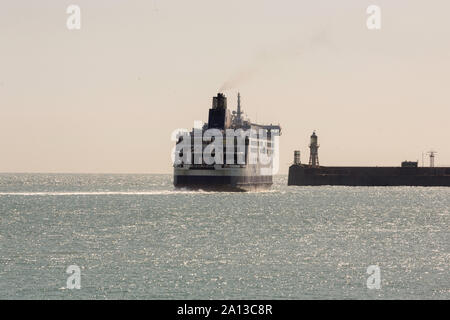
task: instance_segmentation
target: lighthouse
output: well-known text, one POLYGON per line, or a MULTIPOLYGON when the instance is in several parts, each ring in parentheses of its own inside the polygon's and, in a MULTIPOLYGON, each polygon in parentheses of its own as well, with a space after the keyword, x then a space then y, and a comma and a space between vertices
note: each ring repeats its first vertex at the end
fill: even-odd
POLYGON ((319 165, 318 150, 319 146, 318 142, 318 138, 315 132, 315 130, 311 136, 311 138, 309 147, 310 149, 310 154, 309 165, 312 167, 318 167, 319 165))

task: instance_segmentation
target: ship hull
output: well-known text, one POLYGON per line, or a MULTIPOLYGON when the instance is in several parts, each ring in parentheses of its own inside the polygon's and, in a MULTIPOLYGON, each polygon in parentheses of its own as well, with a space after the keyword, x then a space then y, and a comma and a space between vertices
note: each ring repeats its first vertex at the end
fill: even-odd
POLYGON ((177 188, 183 188, 193 190, 216 191, 222 191, 239 192, 252 191, 267 190, 273 185, 272 175, 259 175, 251 174, 250 170, 240 169, 207 170, 207 169, 202 170, 182 169, 176 168, 174 171, 174 186, 177 188))
POLYGON ((412 168, 400 167, 324 167, 312 168, 307 166, 297 165, 293 165, 289 168, 288 185, 308 186, 327 185, 360 186, 425 186, 429 187, 434 186, 450 186, 450 167, 425 168, 417 167, 412 168))

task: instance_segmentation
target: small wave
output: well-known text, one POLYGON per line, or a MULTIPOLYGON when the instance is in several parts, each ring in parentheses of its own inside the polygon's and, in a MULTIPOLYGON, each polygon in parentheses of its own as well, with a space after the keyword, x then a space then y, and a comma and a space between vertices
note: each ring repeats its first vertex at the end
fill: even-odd
POLYGON ((109 195, 162 195, 183 194, 206 193, 208 193, 203 191, 199 192, 200 191, 193 191, 163 190, 156 191, 139 191, 121 192, 123 191, 116 192, 112 191, 112 192, 107 191, 105 192, 0 192, 0 196, 86 196, 109 195))
MULTIPOLYGON (((0 192, 0 197, 3 196, 88 196, 129 195, 167 195, 190 194, 204 194, 225 193, 229 193, 234 194, 234 192, 213 191, 197 190, 192 190, 183 189, 179 190, 166 190, 144 191, 103 191, 81 192, 0 192)), ((277 192, 277 190, 263 190, 259 191, 250 191, 245 193, 270 193, 277 192)))

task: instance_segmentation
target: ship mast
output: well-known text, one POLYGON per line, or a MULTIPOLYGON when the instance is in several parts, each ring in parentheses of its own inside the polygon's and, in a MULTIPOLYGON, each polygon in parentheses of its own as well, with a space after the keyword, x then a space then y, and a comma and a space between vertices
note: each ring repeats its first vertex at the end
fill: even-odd
POLYGON ((239 91, 238 93, 238 97, 237 114, 237 122, 240 123, 241 123, 241 113, 242 115, 241 108, 241 101, 240 96, 241 98, 239 91))

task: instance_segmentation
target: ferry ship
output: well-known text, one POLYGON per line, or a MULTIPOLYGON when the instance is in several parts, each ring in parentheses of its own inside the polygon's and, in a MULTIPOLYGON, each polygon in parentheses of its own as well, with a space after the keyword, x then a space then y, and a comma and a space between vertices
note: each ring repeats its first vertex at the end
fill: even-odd
POLYGON ((267 189, 273 185, 273 175, 278 168, 278 143, 282 128, 278 125, 264 125, 253 123, 248 119, 244 118, 241 106, 241 98, 238 92, 237 111, 230 112, 227 106, 227 98, 223 93, 219 93, 213 98, 212 106, 209 110, 208 122, 190 131, 178 135, 174 158, 174 184, 175 188, 199 189, 207 191, 247 191, 267 189), (214 158, 213 163, 210 158, 214 158))

